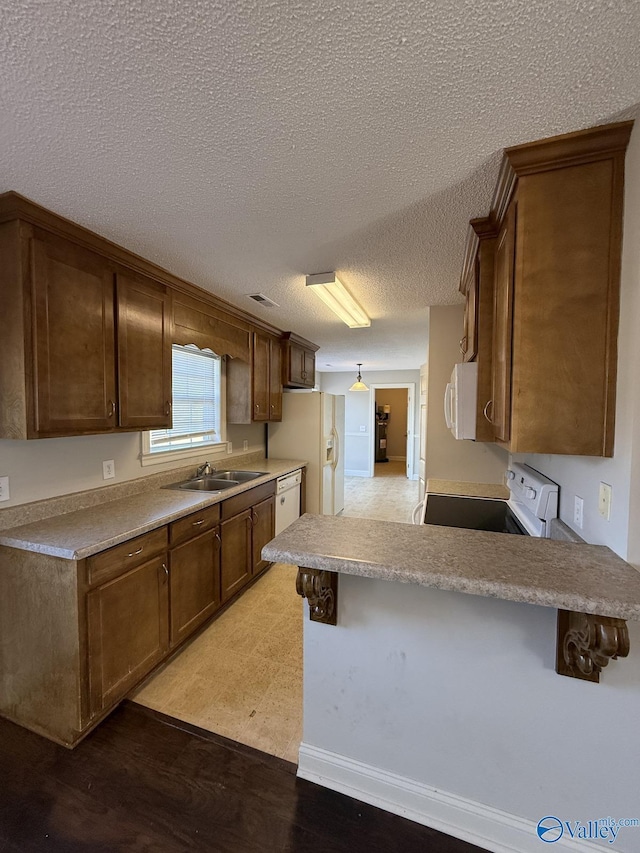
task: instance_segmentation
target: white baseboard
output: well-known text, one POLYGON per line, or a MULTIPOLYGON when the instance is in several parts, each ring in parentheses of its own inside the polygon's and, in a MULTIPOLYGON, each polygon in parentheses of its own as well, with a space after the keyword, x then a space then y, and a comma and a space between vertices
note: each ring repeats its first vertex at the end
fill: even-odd
POLYGON ((369 478, 370 476, 369 471, 367 470, 349 469, 345 469, 344 476, 359 477, 364 477, 369 478))
MULTIPOLYGON (((464 798, 326 750, 302 743, 300 747, 298 776, 366 803, 417 822, 495 853, 540 853, 545 846, 538 837, 536 830, 537 823, 469 799, 464 798)), ((573 840, 564 838, 552 844, 553 853, 602 853, 604 846, 585 840, 573 840)))

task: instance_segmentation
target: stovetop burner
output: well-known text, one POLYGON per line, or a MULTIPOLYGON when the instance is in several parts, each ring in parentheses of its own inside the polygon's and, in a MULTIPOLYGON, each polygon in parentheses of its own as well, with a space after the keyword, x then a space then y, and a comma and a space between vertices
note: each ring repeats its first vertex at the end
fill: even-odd
POLYGON ((496 499, 487 499, 436 494, 429 494, 427 500, 424 523, 450 527, 488 531, 522 535, 528 535, 526 530, 522 527, 510 509, 507 501, 496 499))

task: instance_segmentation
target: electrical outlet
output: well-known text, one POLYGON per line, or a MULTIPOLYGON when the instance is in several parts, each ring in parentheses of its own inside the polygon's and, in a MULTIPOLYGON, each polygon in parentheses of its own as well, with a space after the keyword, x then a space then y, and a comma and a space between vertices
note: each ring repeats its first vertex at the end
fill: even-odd
POLYGON ((233 452, 233 446, 231 441, 228 441, 227 444, 227 453, 230 454, 233 452))
POLYGON ((360 432, 366 432, 366 425, 360 425, 359 430, 360 428, 360 432))
POLYGON ((9 480, 9 476, 0 477, 0 502, 7 501, 10 499, 9 480))
POLYGON ((604 519, 608 521, 610 520, 612 496, 612 487, 605 483, 601 482, 599 488, 598 509, 599 513, 604 519))
POLYGON ((249 449, 249 442, 248 440, 244 440, 243 443, 243 451, 248 451, 249 449))
POLYGON ((103 470, 103 479, 105 480, 110 479, 115 477, 115 464, 114 460, 108 460, 102 462, 103 470))
POLYGON ((578 528, 582 529, 583 525, 583 500, 580 496, 575 496, 574 509, 574 523, 578 528))

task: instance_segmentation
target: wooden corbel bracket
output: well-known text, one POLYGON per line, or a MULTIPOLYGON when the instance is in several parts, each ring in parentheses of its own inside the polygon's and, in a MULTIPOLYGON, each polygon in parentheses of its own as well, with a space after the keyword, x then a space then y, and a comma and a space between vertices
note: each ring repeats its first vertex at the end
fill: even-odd
POLYGON ((337 573, 310 568, 299 567, 296 582, 296 590, 299 595, 308 600, 310 620, 331 625, 337 625, 337 607, 338 577, 337 573))
POLYGON ((628 627, 624 619, 558 610, 557 632, 556 669, 558 674, 598 683, 601 670, 606 667, 611 659, 628 656, 630 649, 628 627))

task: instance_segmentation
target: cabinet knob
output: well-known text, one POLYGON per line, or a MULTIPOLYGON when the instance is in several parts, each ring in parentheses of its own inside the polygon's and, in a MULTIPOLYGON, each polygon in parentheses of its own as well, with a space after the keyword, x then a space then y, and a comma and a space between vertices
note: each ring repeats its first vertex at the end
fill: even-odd
POLYGON ((215 538, 217 542, 219 547, 221 546, 221 538, 219 533, 217 531, 215 534, 215 538))
POLYGON ((115 403, 111 400, 109 400, 107 406, 107 417, 112 418, 115 412, 115 403))
POLYGON ((141 547, 135 551, 128 554, 127 555, 128 558, 139 555, 143 551, 143 547, 141 547))
POLYGON ((165 410, 165 414, 167 417, 171 415, 172 405, 170 401, 166 402, 165 410))
POLYGON ((465 335, 460 341, 459 344, 460 351, 463 355, 464 354, 466 353, 467 345, 467 339, 465 335))
POLYGON ((307 373, 306 371, 302 371, 301 375, 303 379, 306 379, 307 377, 307 373))
POLYGON ((164 562, 162 565, 162 567, 163 569, 166 577, 170 576, 169 575, 169 571, 167 566, 164 562))
POLYGON ((200 519, 202 520, 199 520, 192 522, 192 526, 198 526, 203 524, 204 523, 204 519, 200 519))
POLYGON ((493 400, 489 400, 485 405, 483 410, 483 414, 485 418, 489 423, 493 424, 492 418, 493 410, 493 400), (491 416, 489 413, 489 408, 491 405, 491 416))
POLYGON ((259 404, 257 403, 256 402, 255 407, 256 411, 259 411, 259 404))

